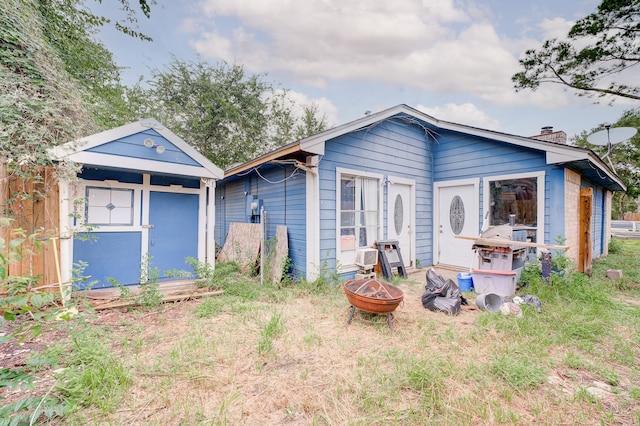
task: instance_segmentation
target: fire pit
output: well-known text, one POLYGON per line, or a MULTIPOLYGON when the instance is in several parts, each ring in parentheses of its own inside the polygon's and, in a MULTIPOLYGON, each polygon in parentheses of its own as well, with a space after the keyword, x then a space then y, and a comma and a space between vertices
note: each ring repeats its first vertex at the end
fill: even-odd
POLYGON ((347 324, 350 324, 356 308, 370 313, 379 314, 386 314, 389 327, 393 330, 392 323, 393 315, 392 313, 402 301, 404 296, 403 291, 399 288, 388 283, 374 279, 362 279, 350 280, 345 283, 343 288, 346 296, 351 305, 350 312, 347 324))

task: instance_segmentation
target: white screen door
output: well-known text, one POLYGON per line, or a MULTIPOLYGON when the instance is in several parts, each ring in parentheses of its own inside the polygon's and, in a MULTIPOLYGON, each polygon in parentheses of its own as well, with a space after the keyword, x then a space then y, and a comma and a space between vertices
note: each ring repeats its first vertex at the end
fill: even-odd
POLYGON ((471 268, 475 255, 472 249, 473 241, 469 240, 456 238, 458 236, 477 237, 479 233, 478 219, 479 215, 479 198, 477 182, 451 183, 442 182, 436 187, 437 205, 438 216, 435 230, 437 239, 435 257, 437 264, 471 268))
POLYGON ((389 240, 397 240, 404 265, 407 267, 411 266, 414 255, 413 250, 413 237, 412 220, 414 216, 413 210, 414 206, 412 198, 412 185, 394 182, 389 184, 388 188, 387 217, 387 234, 389 240))

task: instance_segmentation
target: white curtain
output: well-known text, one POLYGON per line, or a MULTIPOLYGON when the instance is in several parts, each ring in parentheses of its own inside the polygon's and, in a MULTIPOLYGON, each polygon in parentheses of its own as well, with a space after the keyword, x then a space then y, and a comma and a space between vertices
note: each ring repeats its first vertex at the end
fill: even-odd
POLYGON ((361 220, 361 226, 359 247, 370 247, 377 237, 378 215, 378 183, 376 179, 357 178, 356 193, 360 202, 357 210, 361 210, 360 216, 361 220))

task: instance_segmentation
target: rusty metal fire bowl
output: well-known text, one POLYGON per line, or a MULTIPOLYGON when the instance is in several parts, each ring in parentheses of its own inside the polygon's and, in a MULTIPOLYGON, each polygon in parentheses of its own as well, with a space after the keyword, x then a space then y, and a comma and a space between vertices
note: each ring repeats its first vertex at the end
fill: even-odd
POLYGON ((360 279, 350 280, 345 283, 343 288, 345 295, 351 306, 350 313, 347 324, 351 322, 356 308, 370 313, 379 314, 386 314, 389 326, 393 331, 392 322, 393 312, 403 300, 404 296, 403 291, 399 288, 388 283, 375 279, 370 279, 360 279))
POLYGON ((376 279, 359 279, 347 281, 344 285, 344 291, 347 298, 350 303, 357 308, 372 313, 386 313, 394 311, 402 301, 404 296, 403 292, 400 288, 376 279))

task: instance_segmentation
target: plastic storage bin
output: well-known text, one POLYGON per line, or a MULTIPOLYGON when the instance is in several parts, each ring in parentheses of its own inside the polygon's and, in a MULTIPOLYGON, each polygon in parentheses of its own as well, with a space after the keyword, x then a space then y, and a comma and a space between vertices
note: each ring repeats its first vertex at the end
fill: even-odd
POLYGON ((457 276, 458 285, 460 290, 466 292, 470 292, 473 288, 473 286, 472 275, 468 273, 458 273, 457 276))
POLYGON ((492 293, 504 297, 511 297, 515 296, 515 291, 517 279, 517 271, 511 270, 495 270, 473 269, 472 274, 473 283, 476 293, 480 294, 487 293, 492 293))

